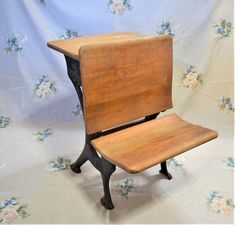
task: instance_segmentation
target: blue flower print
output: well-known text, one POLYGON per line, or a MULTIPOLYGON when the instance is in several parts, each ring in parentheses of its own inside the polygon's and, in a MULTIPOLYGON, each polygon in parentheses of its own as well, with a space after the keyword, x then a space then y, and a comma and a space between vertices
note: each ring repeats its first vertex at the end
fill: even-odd
POLYGON ((196 89, 196 88, 201 86, 203 82, 202 78, 202 74, 198 73, 195 66, 189 65, 191 66, 188 66, 183 74, 182 79, 184 86, 188 88, 195 89, 196 89))
POLYGON ((220 99, 218 106, 219 106, 220 111, 229 112, 234 112, 234 105, 231 97, 228 97, 222 96, 220 99))
POLYGON ((61 34, 59 38, 62 39, 70 39, 79 37, 78 33, 75 31, 69 30, 71 29, 66 29, 65 33, 62 34, 62 36, 61 34))
POLYGON ((27 39, 25 36, 19 34, 15 34, 8 37, 8 38, 5 45, 4 49, 5 49, 7 53, 11 53, 15 54, 20 53, 23 51, 24 44, 26 43, 27 39))
POLYGON ((230 169, 234 169, 235 167, 234 158, 230 157, 227 157, 227 159, 222 161, 225 163, 226 168, 230 169))
POLYGON ((176 167, 182 167, 183 163, 178 159, 177 159, 174 157, 172 158, 168 160, 167 159, 167 164, 170 165, 172 165, 176 167))
POLYGON ((231 199, 226 199, 218 193, 220 192, 218 191, 213 191, 208 194, 207 203, 208 207, 213 211, 217 213, 219 213, 227 215, 231 214, 234 207, 233 200, 231 199))
POLYGON ((76 106, 76 107, 72 112, 75 117, 83 118, 82 117, 83 115, 81 105, 80 107, 80 103, 79 102, 76 106))
POLYGON ((22 205, 17 202, 17 198, 13 197, 9 199, 7 199, 1 202, 0 213, 0 224, 9 224, 13 222, 20 216, 20 217, 24 219, 25 218, 29 216, 29 215, 26 210, 27 206, 28 205, 22 205))
POLYGON ((128 199, 130 193, 132 193, 135 189, 134 180, 132 178, 128 178, 123 181, 117 184, 117 188, 119 193, 120 193, 120 195, 128 199))
POLYGON ((46 4, 45 0, 39 0, 41 4, 45 6, 46 4))
POLYGON ((59 157, 55 160, 53 160, 49 161, 49 167, 47 169, 50 171, 59 171, 64 170, 69 168, 71 161, 70 159, 66 159, 62 157, 59 157))
POLYGON ((157 30, 157 34, 162 35, 167 35, 173 38, 175 35, 175 29, 171 22, 169 21, 164 21, 160 23, 160 28, 158 32, 157 30))
POLYGON ((4 128, 8 126, 10 122, 10 118, 8 117, 0 116, 0 128, 4 128))
POLYGON ((49 138, 52 134, 52 130, 51 128, 47 128, 47 129, 40 131, 37 132, 34 138, 36 140, 40 142, 44 142, 44 140, 49 138))
POLYGON ((110 8, 110 10, 112 13, 120 16, 121 15, 125 12, 126 9, 131 10, 133 8, 130 3, 130 0, 109 0, 108 5, 110 8))
POLYGON ((41 98, 45 98, 51 96, 54 92, 55 94, 57 90, 55 86, 55 82, 52 82, 48 80, 47 76, 44 75, 40 77, 36 82, 34 91, 36 95, 36 97, 41 98))
POLYGON ((2 200, 1 207, 2 208, 3 208, 9 205, 16 205, 16 198, 9 198, 11 199, 7 199, 3 201, 2 200))
POLYGON ((228 22, 224 19, 222 19, 213 26, 215 30, 216 34, 216 38, 219 39, 223 39, 229 37, 230 37, 230 36, 232 32, 232 23, 230 22, 228 22))

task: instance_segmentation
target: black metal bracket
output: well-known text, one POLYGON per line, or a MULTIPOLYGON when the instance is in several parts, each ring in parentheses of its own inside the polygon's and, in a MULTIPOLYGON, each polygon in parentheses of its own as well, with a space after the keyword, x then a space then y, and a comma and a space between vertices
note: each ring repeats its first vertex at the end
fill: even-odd
MULTIPOLYGON (((76 173, 81 173, 81 167, 86 161, 90 161, 93 166, 101 173, 103 183, 104 195, 101 199, 101 204, 107 209, 113 209, 114 207, 111 197, 109 185, 110 178, 112 174, 116 169, 116 166, 111 163, 104 158, 99 156, 96 151, 91 144, 91 140, 101 136, 105 135, 142 123, 156 118, 160 113, 156 113, 151 115, 150 115, 141 120, 134 122, 112 129, 108 130, 104 132, 98 132, 90 135, 86 134, 85 144, 81 154, 77 160, 70 166, 72 171, 76 173)), ((74 86, 78 96, 83 113, 84 113, 83 106, 83 96, 81 80, 80 69, 80 62, 67 56, 65 56, 67 67, 67 71, 68 75, 74 86)), ((172 178, 168 172, 164 161, 161 165, 161 170, 160 172, 164 174, 170 179, 172 178)))
POLYGON ((81 88, 81 80, 80 69, 80 65, 79 61, 73 59, 67 56, 65 56, 65 58, 67 66, 67 72, 70 79, 71 80, 76 91, 79 99, 82 110, 83 110, 83 94, 81 88))
POLYGON ((103 184, 104 193, 104 197, 101 198, 101 204, 107 209, 113 209, 114 207, 111 197, 109 186, 110 176, 111 178, 112 173, 116 170, 116 166, 111 163, 104 158, 102 157, 100 158, 96 151, 91 144, 87 142, 90 139, 86 138, 86 140, 85 145, 81 154, 75 163, 74 163, 70 166, 72 170, 73 171, 77 173, 81 173, 81 167, 88 159, 94 167, 101 173, 103 184))

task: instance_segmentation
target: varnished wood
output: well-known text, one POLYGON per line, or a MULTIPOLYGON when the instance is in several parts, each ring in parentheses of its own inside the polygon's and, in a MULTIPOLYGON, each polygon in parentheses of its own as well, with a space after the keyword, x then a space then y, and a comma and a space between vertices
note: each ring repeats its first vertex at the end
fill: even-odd
POLYGON ((86 127, 86 139, 84 148, 79 158, 70 168, 75 172, 81 172, 80 168, 88 159, 102 175, 104 191, 104 196, 101 200, 102 205, 109 210, 113 208, 109 187, 110 176, 115 171, 115 164, 131 173, 136 173, 155 165, 161 163, 161 172, 169 179, 173 178, 167 170, 166 160, 213 139, 217 137, 218 132, 188 123, 175 114, 170 115, 157 119, 153 119, 159 112, 172 107, 171 97, 172 77, 172 39, 166 36, 154 37, 148 37, 127 33, 114 34, 48 42, 48 46, 64 54, 68 68, 68 74, 76 89, 84 111, 84 119, 86 127), (145 117, 143 123, 139 120, 130 126, 130 122, 141 117, 145 117), (81 63, 81 70, 81 81, 79 69, 81 63), (119 126, 114 129, 109 129, 115 126, 119 126), (82 92, 80 88, 82 83, 82 92), (97 153, 101 154, 101 158, 97 153))
POLYGON ((212 130, 191 124, 183 120, 175 114, 173 114, 154 120, 120 131, 96 139, 91 142, 95 149, 105 158, 109 161, 131 173, 136 173, 162 162, 163 162, 177 155, 213 139, 217 137, 217 132, 212 130))
POLYGON ((137 39, 121 41, 114 43, 97 44, 80 47, 80 65, 84 104, 84 114, 86 129, 88 134, 111 128, 170 108, 172 107, 171 88, 172 90, 172 39, 167 36, 160 36, 156 37, 145 37, 137 39))
POLYGON ((114 43, 118 41, 122 41, 126 40, 135 39, 141 38, 142 36, 137 34, 131 33, 114 33, 112 34, 103 35, 99 35, 84 37, 76 38, 64 40, 58 40, 50 41, 47 43, 48 47, 49 47, 62 53, 67 56, 76 60, 79 60, 79 50, 81 46, 100 43, 114 43))

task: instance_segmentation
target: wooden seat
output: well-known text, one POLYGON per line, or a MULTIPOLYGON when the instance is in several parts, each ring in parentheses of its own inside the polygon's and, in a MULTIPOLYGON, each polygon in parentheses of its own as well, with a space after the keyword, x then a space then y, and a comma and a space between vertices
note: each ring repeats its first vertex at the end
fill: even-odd
POLYGON ((109 161, 131 173, 138 173, 150 167, 165 161, 177 155, 193 148, 217 137, 217 132, 212 130, 191 124, 183 120, 177 114, 172 114, 158 119, 152 120, 126 129, 92 140, 92 144, 99 153, 109 161))

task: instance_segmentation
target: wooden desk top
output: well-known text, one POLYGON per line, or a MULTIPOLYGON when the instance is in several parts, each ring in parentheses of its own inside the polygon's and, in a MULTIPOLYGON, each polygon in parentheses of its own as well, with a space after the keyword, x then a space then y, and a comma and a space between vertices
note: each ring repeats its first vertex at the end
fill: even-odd
POLYGON ((70 57, 76 60, 79 60, 79 50, 82 46, 86 45, 102 43, 114 43, 114 42, 130 40, 134 39, 143 38, 143 36, 141 35, 136 34, 132 33, 126 33, 128 32, 124 33, 116 33, 104 35, 100 35, 85 37, 71 39, 50 41, 47 43, 48 47, 49 47, 62 53, 65 55, 70 57))

